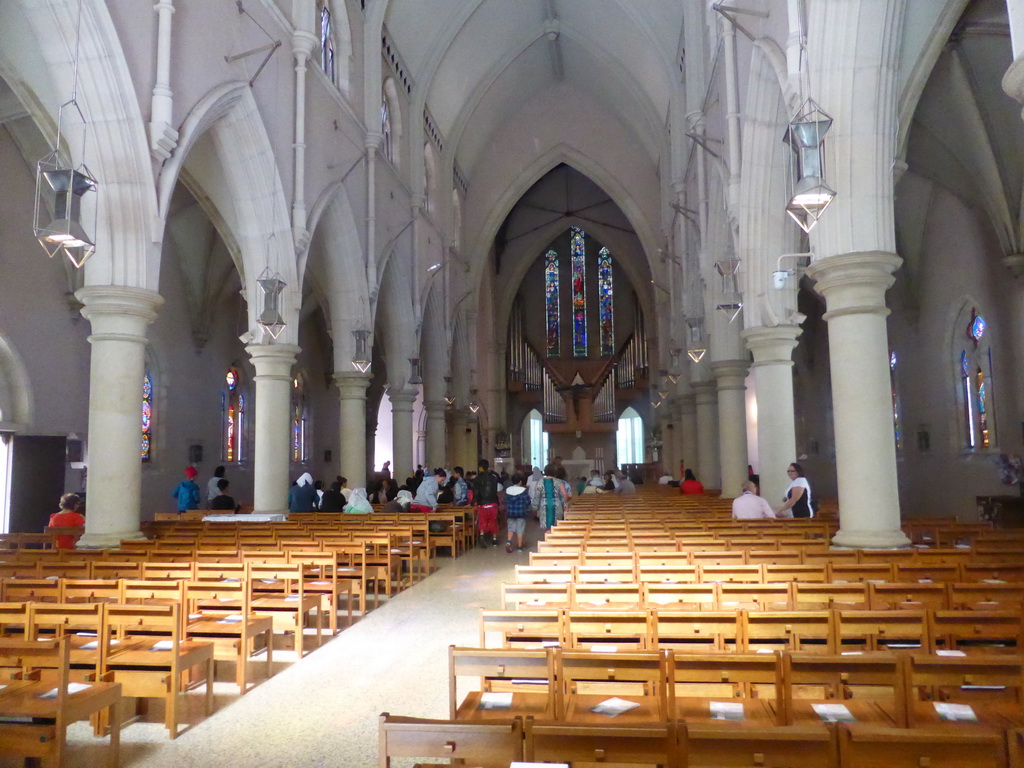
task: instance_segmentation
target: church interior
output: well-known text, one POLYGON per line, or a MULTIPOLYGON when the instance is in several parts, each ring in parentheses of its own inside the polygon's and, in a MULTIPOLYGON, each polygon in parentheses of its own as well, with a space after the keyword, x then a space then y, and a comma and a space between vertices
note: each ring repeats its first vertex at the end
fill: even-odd
MULTIPOLYGON (((692 471, 720 513, 753 474, 773 508, 783 501, 797 462, 831 526, 820 530, 835 549, 909 551, 916 520, 1024 528, 1024 0, 153 0, 0 0, 0 317, 0 537, 40 534, 66 492, 82 496, 86 511, 80 551, 105 551, 143 540, 179 510, 172 492, 192 466, 202 487, 220 465, 242 512, 275 517, 288 512, 290 488, 300 476, 371 490, 385 460, 398 484, 424 468, 544 468, 556 457, 571 481, 619 469, 641 481, 638 497, 673 514, 685 511, 657 480, 692 471)), ((180 737, 196 765, 230 764, 231 750, 267 750, 252 765, 373 765, 379 713, 444 718, 448 645, 476 645, 478 610, 498 607, 506 583, 529 558, 472 546, 414 584, 414 561, 397 566, 411 588, 389 596, 331 641, 231 703, 250 720, 207 719, 180 737), (405 645, 388 649, 432 667, 409 709, 373 694, 340 763, 302 726, 302 689, 278 693, 298 709, 286 729, 243 743, 283 677, 339 677, 323 658, 346 664, 428 610, 429 661, 405 645), (278 742, 289 728, 309 751, 292 759, 278 742)), ((150 722, 144 738, 123 731, 123 765, 175 764, 186 753, 150 722)), ((604 498, 577 506, 600 517, 612 508, 604 498)), ((100 760, 104 740, 73 760, 100 760)))

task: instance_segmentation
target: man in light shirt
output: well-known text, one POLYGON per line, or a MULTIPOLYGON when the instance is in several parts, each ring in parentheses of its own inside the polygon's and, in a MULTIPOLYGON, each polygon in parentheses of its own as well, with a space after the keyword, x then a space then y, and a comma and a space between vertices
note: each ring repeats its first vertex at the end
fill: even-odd
POLYGON ((743 494, 732 501, 732 516, 736 519, 752 519, 775 518, 775 512, 766 500, 757 495, 758 488, 753 482, 747 481, 742 484, 743 494))

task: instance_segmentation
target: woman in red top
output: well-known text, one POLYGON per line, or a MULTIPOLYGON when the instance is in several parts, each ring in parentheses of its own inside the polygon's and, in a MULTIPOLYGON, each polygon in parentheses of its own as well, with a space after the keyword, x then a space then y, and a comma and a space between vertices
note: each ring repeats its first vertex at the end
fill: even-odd
POLYGON ((681 484, 681 493, 691 495, 702 495, 704 492, 704 487, 701 482, 696 479, 692 469, 686 469, 683 482, 681 484))
MULTIPOLYGON (((80 498, 77 494, 69 493, 63 495, 60 500, 60 511, 50 516, 49 527, 79 527, 85 525, 85 517, 76 511, 81 502, 80 498)), ((59 549, 75 549, 76 537, 68 535, 56 536, 55 547, 59 549)))

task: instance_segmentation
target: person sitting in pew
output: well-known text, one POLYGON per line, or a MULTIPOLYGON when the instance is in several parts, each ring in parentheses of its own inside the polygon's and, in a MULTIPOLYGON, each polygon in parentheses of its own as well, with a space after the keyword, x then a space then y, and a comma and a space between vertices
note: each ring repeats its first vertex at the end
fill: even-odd
POLYGON ((764 499, 758 495, 758 489, 755 483, 748 480, 741 485, 743 492, 741 496, 734 499, 732 503, 732 516, 736 519, 764 519, 769 518, 774 519, 776 515, 770 504, 764 499))
POLYGON ((236 503, 232 496, 228 495, 227 490, 229 486, 229 481, 224 478, 220 478, 217 483, 218 493, 210 502, 210 510, 228 510, 236 513, 240 510, 240 505, 236 503))

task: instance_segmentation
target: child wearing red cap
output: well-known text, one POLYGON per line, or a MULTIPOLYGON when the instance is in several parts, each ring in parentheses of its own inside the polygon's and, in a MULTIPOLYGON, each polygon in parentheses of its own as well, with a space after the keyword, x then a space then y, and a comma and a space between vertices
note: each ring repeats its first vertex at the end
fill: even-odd
POLYGON ((173 497, 177 498, 178 504, 178 512, 181 513, 191 509, 198 509, 200 502, 200 490, 198 485, 193 481, 198 474, 198 472, 195 467, 190 465, 184 471, 186 479, 179 483, 172 493, 173 497))

